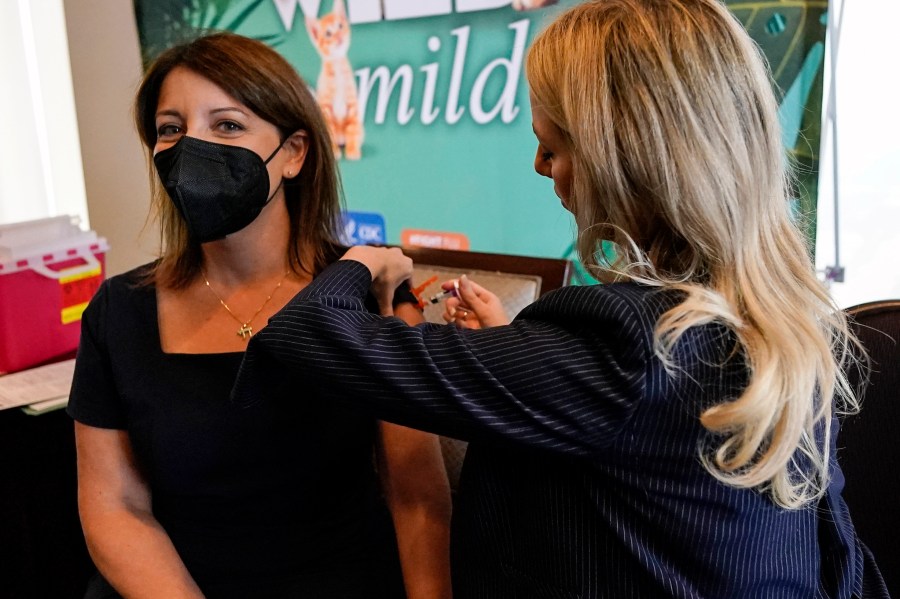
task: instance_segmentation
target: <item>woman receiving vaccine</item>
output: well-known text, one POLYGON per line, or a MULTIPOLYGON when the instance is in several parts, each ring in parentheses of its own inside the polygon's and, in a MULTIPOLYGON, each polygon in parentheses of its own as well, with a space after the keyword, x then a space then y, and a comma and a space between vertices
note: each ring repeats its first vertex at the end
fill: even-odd
MULTIPOLYGON (((449 492, 435 437, 331 406, 304 401, 309 388, 288 383, 276 385, 256 409, 239 409, 227 400, 248 342, 264 328, 268 319, 344 251, 338 245, 340 187, 328 133, 315 101, 293 67, 264 44, 231 34, 216 34, 164 52, 149 69, 136 97, 136 125, 151 160, 162 248, 160 260, 105 282, 85 314, 69 411, 76 421, 80 511, 88 547, 100 573, 87 594, 93 597, 347 598, 402 597, 404 584, 409 598, 449 598, 448 538, 449 492)), ((370 308, 414 322, 422 321, 408 288, 400 287, 394 301, 380 308, 371 297, 370 308)))

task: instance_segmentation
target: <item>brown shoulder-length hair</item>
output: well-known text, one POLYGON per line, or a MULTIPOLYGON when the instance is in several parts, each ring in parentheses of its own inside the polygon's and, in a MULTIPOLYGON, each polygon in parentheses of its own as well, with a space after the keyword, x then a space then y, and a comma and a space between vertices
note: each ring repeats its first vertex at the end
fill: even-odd
POLYGON ((149 281, 163 286, 177 288, 185 286, 197 276, 202 266, 202 255, 199 244, 190 238, 183 219, 160 183, 152 159, 157 139, 155 119, 161 87, 168 74, 177 67, 184 67, 208 79, 266 121, 276 126, 282 139, 300 130, 307 132, 309 148, 299 175, 284 184, 286 202, 290 220, 290 238, 287 250, 289 263, 295 272, 313 274, 322 269, 331 258, 338 240, 342 191, 328 130, 320 110, 309 88, 296 71, 284 58, 264 43, 235 34, 222 32, 207 35, 166 50, 150 66, 137 93, 134 106, 135 125, 147 150, 153 200, 153 212, 160 225, 161 257, 149 274, 149 281))

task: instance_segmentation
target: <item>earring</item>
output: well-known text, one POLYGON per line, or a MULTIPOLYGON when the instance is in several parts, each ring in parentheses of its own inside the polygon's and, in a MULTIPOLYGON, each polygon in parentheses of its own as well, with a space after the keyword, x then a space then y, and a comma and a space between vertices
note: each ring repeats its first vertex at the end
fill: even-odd
POLYGON ((293 171, 288 171, 287 174, 288 178, 289 177, 293 176, 293 171))

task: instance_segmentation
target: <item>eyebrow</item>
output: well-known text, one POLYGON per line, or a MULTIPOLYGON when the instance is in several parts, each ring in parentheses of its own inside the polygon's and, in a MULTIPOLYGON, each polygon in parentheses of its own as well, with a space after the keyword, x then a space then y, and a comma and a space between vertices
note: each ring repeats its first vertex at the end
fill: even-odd
MULTIPOLYGON (((227 106, 211 110, 209 114, 216 114, 224 112, 237 112, 244 115, 248 115, 248 112, 238 107, 227 106)), ((181 113, 179 111, 172 109, 168 109, 164 110, 160 110, 156 112, 156 117, 165 116, 170 116, 181 117, 181 113)))
POLYGON ((178 111, 169 109, 171 110, 161 110, 157 111, 155 116, 158 118, 158 117, 163 116, 173 116, 180 117, 180 113, 178 111))
POLYGON ((238 107, 228 107, 224 107, 211 110, 209 114, 215 114, 223 112, 238 112, 247 116, 248 112, 238 107))

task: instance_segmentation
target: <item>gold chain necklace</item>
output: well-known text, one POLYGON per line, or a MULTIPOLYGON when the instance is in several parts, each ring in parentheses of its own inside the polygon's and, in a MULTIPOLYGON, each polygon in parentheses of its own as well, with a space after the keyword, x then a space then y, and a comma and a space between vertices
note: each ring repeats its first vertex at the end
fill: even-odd
POLYGON ((215 291, 211 286, 204 272, 202 273, 206 286, 214 296, 235 321, 239 323, 240 327, 236 334, 245 340, 253 334, 253 329, 250 325, 253 320, 263 309, 268 303, 276 292, 282 285, 290 271, 286 271, 281 279, 262 304, 250 318, 245 321, 241 320, 215 291))

